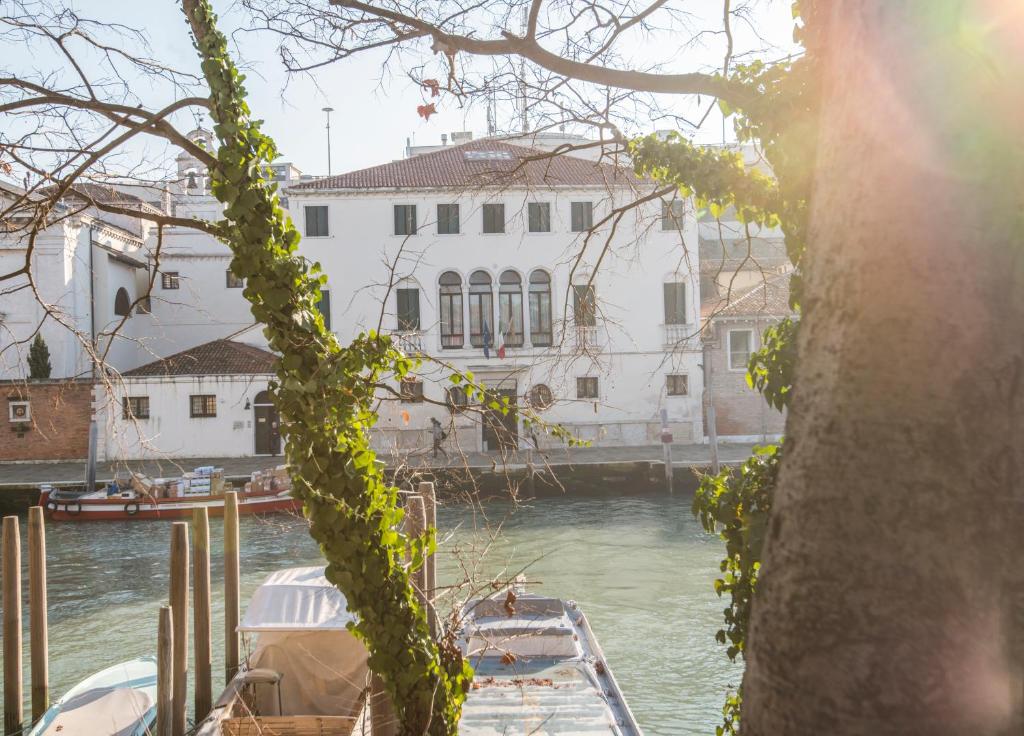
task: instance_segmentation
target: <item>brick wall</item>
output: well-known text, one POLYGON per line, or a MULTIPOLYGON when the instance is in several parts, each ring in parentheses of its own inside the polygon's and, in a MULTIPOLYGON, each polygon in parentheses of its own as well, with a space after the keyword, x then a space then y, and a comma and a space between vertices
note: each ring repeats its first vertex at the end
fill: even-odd
POLYGON ((84 460, 88 454, 89 425, 92 416, 93 388, 91 381, 56 381, 0 381, 0 461, 53 460, 84 460), (10 422, 10 406, 13 401, 30 401, 30 419, 26 422, 10 422))
MULTIPOLYGON (((737 437, 757 437, 777 435, 784 433, 785 414, 769 406, 762 396, 747 385, 745 370, 729 370, 727 332, 736 329, 748 329, 754 332, 753 349, 759 349, 761 345, 761 334, 771 322, 764 320, 716 320, 713 329, 713 340, 707 347, 706 359, 710 365, 710 378, 708 384, 715 408, 717 433, 720 438, 737 437)), ((706 408, 709 393, 706 389, 704 399, 706 408)))

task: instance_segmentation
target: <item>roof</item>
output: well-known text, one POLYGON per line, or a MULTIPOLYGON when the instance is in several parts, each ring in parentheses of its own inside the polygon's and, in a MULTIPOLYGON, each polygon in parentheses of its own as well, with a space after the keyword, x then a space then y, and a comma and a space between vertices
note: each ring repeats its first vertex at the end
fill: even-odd
POLYGON ((325 566, 284 569, 270 574, 253 595, 238 631, 271 631, 346 630, 349 623, 356 621, 356 617, 348 611, 345 596, 325 578, 325 566))
POLYGON ((554 155, 544 150, 514 145, 490 139, 481 139, 402 160, 303 183, 289 188, 293 191, 393 188, 459 188, 473 186, 599 186, 613 184, 620 186, 641 182, 629 169, 566 155, 554 155))
MULTIPOLYGON (((142 210, 157 213, 161 211, 142 198, 110 186, 95 183, 76 181, 62 197, 67 198, 79 198, 84 197, 96 203, 113 205, 127 209, 142 210)), ((58 186, 52 185, 35 190, 46 196, 58 186)))
POLYGON ((790 283, 792 271, 779 275, 767 277, 762 283, 739 295, 734 294, 731 301, 720 300, 705 304, 702 308, 705 317, 717 318, 722 317, 742 317, 775 316, 782 317, 792 315, 793 311, 789 304, 790 283))
POLYGON ((266 374, 274 371, 277 359, 274 354, 251 345, 224 339, 220 339, 203 344, 122 373, 124 377, 194 375, 266 374))

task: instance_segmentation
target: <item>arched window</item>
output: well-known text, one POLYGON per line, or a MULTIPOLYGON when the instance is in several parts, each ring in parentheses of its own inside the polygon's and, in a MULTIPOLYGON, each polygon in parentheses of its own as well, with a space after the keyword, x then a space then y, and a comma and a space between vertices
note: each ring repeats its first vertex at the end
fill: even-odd
POLYGON ((440 300, 439 298, 441 340, 442 348, 463 348, 464 342, 463 295, 461 278, 457 272, 447 271, 441 275, 439 280, 440 300))
POLYGON ((118 316, 130 316, 131 301, 127 291, 123 286, 116 291, 114 303, 114 314, 118 316))
POLYGON ((529 294, 530 328, 530 338, 533 346, 550 346, 552 342, 552 327, 551 286, 550 277, 547 272, 539 269, 530 273, 529 294))
POLYGON ((516 271, 507 270, 501 274, 499 281, 499 329, 504 337, 504 344, 509 347, 521 347, 524 343, 523 308, 522 293, 522 279, 516 271))
POLYGON ((473 272, 469 278, 469 310, 470 344, 475 347, 480 347, 493 345, 493 294, 491 277, 487 272, 481 270, 473 272))

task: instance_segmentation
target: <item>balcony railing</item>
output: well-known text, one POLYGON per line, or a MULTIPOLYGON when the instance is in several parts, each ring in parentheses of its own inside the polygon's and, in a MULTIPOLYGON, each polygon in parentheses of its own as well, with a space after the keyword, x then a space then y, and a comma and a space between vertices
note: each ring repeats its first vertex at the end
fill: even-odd
POLYGON ((575 328, 575 346, 578 351, 592 351, 601 348, 599 336, 598 327, 594 326, 581 326, 577 325, 575 328))
POLYGON ((413 331, 395 331, 390 334, 397 347, 408 355, 424 355, 423 341, 424 337, 423 332, 413 331))
POLYGON ((665 331, 664 343, 665 347, 670 350, 684 350, 695 349, 699 347, 699 336, 697 326, 689 324, 667 324, 663 326, 665 331))

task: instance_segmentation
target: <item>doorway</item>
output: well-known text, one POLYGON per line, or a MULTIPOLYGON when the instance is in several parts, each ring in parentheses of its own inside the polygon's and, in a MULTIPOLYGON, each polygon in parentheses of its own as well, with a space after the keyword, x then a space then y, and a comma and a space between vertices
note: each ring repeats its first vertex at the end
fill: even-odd
POLYGON ((485 397, 485 407, 482 418, 483 448, 486 451, 500 450, 504 452, 514 450, 518 448, 517 386, 514 382, 511 387, 492 388, 487 390, 485 397), (507 413, 486 407, 492 401, 502 402, 506 397, 510 408, 507 413))
POLYGON ((281 451, 279 424, 279 416, 276 408, 271 402, 269 391, 261 391, 256 397, 253 403, 254 415, 254 449, 256 455, 279 455, 281 451))

